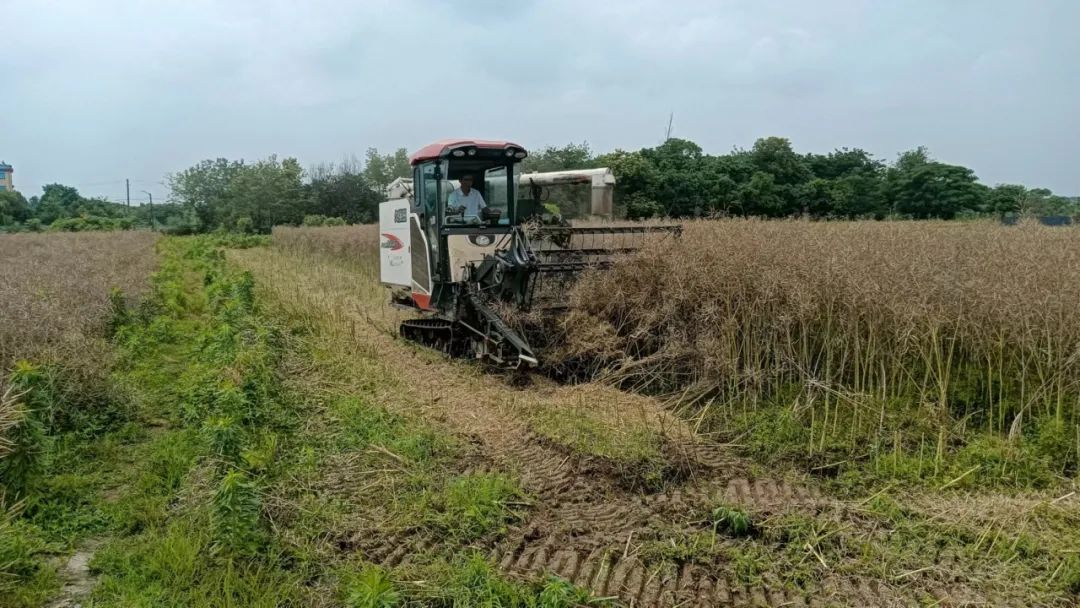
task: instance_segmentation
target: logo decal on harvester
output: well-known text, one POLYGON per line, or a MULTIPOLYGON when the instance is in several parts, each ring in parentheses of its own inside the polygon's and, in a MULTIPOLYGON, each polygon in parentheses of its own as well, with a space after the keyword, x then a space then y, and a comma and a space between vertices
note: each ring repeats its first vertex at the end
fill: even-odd
POLYGON ((385 233, 382 233, 382 237, 386 239, 380 246, 391 251, 396 251, 401 249, 404 247, 404 243, 397 237, 393 235, 385 233))

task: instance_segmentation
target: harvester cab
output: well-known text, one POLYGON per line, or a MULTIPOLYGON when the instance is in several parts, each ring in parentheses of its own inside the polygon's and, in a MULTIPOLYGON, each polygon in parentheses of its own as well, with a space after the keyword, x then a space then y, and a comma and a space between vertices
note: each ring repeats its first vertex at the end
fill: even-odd
MULTIPOLYGON (((528 156, 524 147, 508 141, 444 140, 423 147, 409 158, 413 171, 411 191, 379 205, 381 283, 390 288, 392 304, 419 312, 418 318, 402 322, 401 336, 458 356, 486 359, 507 368, 538 365, 537 356, 523 334, 513 329, 505 316, 509 310, 531 310, 540 299, 553 311, 564 298, 567 285, 585 268, 609 263, 613 255, 636 248, 645 234, 677 231, 677 227, 592 225, 579 228, 560 221, 552 225, 538 221, 535 199, 518 200, 519 182, 535 174, 520 176, 519 163, 528 156), (458 181, 467 176, 484 204, 476 204, 476 194, 462 195, 471 184, 464 182, 455 196, 458 181), (470 205, 453 204, 465 198, 471 201, 470 205)), ((535 193, 538 175, 525 190, 535 193)), ((610 214, 610 187, 606 188, 606 206, 610 214)))

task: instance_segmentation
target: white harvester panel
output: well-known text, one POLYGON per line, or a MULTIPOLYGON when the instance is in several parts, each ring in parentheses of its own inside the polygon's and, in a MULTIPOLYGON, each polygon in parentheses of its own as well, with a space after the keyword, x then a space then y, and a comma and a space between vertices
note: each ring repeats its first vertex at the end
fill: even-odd
POLYGON ((381 283, 409 288, 412 282, 410 229, 409 224, 409 199, 396 199, 379 204, 380 258, 381 283))

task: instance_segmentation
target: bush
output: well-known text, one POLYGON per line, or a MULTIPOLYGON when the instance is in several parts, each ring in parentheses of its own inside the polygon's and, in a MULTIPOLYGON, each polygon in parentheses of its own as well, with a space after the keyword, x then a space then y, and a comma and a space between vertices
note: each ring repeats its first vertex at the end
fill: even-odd
POLYGON ((58 232, 112 231, 117 230, 131 230, 135 222, 130 218, 113 218, 94 216, 90 215, 72 218, 64 218, 55 220, 49 227, 49 231, 58 232))

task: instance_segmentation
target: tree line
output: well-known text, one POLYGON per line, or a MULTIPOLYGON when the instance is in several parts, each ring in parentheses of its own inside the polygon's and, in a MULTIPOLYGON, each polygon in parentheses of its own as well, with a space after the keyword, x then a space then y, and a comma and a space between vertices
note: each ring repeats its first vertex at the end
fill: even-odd
POLYGON ((381 154, 371 147, 362 160, 354 157, 335 163, 321 163, 305 170, 295 158, 279 159, 275 156, 253 162, 223 159, 205 160, 187 169, 167 176, 170 193, 167 203, 133 207, 81 195, 76 188, 59 184, 46 185, 41 194, 27 198, 17 191, 0 192, 0 232, 43 231, 122 230, 136 228, 152 228, 175 234, 188 234, 221 230, 244 232, 268 232, 274 225, 287 224, 321 225, 339 223, 369 223, 377 220, 378 203, 383 200, 386 187, 397 177, 410 175, 407 149, 400 149, 390 154, 381 154))
POLYGON ((377 221, 379 203, 383 201, 385 189, 396 178, 411 174, 407 150, 402 148, 385 155, 372 148, 367 151, 364 160, 350 158, 338 163, 321 163, 305 171, 294 157, 279 160, 274 156, 252 163, 225 159, 207 160, 167 178, 171 190, 170 201, 177 203, 188 213, 181 228, 193 232, 222 228, 242 232, 267 232, 275 225, 320 224, 337 220, 346 223, 368 223, 377 221))
MULTIPOLYGON (((1080 215, 1079 200, 1016 184, 983 185, 971 169, 935 160, 923 147, 902 153, 890 164, 861 149, 842 148, 826 154, 797 153, 786 138, 772 137, 758 139, 749 150, 737 149, 722 155, 707 154, 691 140, 672 138, 653 148, 594 154, 586 143, 536 149, 523 163, 523 172, 611 167, 616 177, 616 213, 629 218, 735 216, 865 219, 904 218, 919 219, 1017 215, 1080 215)), ((297 159, 272 156, 253 162, 224 159, 206 160, 166 178, 171 191, 167 204, 131 208, 99 199, 82 197, 75 188, 58 184, 45 186, 41 195, 26 199, 17 192, 0 192, 0 230, 84 230, 150 227, 178 234, 221 230, 265 233, 278 224, 375 223, 386 187, 396 178, 411 175, 406 148, 385 155, 370 147, 362 159, 351 157, 339 163, 323 163, 304 169, 297 159)))
POLYGON ((148 209, 132 208, 100 198, 87 198, 81 195, 76 188, 59 184, 50 184, 43 187, 42 194, 26 198, 18 191, 0 191, 0 232, 41 231, 125 230, 140 226, 149 226, 148 209))
POLYGON ((653 148, 593 155, 586 143, 537 150, 526 161, 526 170, 548 171, 609 166, 616 175, 615 205, 630 218, 716 216, 803 217, 849 219, 883 219, 888 217, 922 219, 1019 214, 1040 215, 1072 215, 1080 213, 1077 199, 1053 194, 1050 190, 1014 184, 983 185, 970 168, 937 161, 922 147, 902 153, 891 165, 863 150, 843 148, 826 154, 797 153, 786 138, 770 137, 757 140, 750 150, 736 149, 724 155, 707 155, 691 140, 672 138, 653 148))

